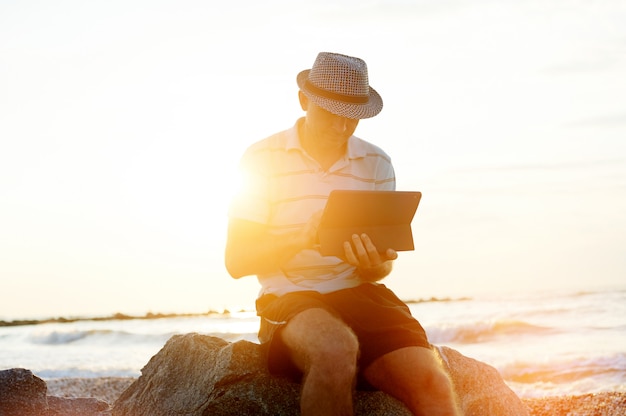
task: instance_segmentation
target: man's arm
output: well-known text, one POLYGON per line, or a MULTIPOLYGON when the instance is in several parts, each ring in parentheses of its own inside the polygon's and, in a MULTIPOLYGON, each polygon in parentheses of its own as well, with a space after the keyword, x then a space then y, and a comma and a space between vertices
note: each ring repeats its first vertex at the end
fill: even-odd
POLYGON ((279 269, 284 262, 303 249, 310 248, 316 244, 316 236, 320 215, 315 215, 300 231, 278 235, 268 233, 266 225, 250 221, 238 219, 231 219, 229 223, 225 256, 225 264, 228 271, 233 278, 238 278, 249 275, 256 275, 271 272, 279 269))

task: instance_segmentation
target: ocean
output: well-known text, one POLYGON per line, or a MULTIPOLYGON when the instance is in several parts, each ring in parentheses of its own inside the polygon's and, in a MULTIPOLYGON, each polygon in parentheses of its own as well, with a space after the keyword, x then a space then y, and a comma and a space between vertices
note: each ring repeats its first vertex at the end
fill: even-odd
MULTIPOLYGON (((531 295, 485 296, 472 298, 408 300, 411 310, 424 326, 432 344, 448 346, 467 356, 494 366, 511 388, 522 398, 585 394, 612 391, 626 392, 626 289, 606 291, 544 293, 531 295)), ((258 319, 253 311, 226 312, 187 316, 147 317, 140 319, 82 319, 69 322, 54 322, 0 327, 0 369, 26 368, 45 380, 69 377, 139 377, 141 369, 162 347, 169 338, 176 334, 194 332, 220 337, 229 341, 246 340, 257 343, 258 319)))

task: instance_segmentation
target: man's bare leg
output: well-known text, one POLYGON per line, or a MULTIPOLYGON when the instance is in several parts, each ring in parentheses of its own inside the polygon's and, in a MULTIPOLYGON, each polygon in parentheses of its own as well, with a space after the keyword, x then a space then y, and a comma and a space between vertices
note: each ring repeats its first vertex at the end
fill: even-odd
POLYGON ((364 376, 373 386, 401 400, 415 415, 440 416, 462 416, 451 381, 435 354, 431 349, 419 347, 409 347, 397 350, 383 356, 373 362, 364 372, 364 376))
POLYGON ((301 416, 316 416, 320 415, 337 416, 351 416, 353 412, 353 394, 359 347, 357 338, 348 326, 325 310, 317 308, 303 311, 290 320, 281 333, 282 340, 290 350, 294 361, 304 374, 303 384, 301 396, 301 416))

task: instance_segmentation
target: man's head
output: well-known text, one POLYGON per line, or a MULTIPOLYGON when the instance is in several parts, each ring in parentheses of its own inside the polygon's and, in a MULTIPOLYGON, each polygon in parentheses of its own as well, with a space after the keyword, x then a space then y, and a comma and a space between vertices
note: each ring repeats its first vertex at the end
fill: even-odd
POLYGON ((369 86, 367 67, 366 63, 358 58, 334 53, 320 52, 317 57, 311 69, 302 71, 298 74, 297 79, 298 86, 307 99, 328 112, 343 117, 356 120, 373 117, 381 111, 383 105, 381 97, 374 89, 369 86))

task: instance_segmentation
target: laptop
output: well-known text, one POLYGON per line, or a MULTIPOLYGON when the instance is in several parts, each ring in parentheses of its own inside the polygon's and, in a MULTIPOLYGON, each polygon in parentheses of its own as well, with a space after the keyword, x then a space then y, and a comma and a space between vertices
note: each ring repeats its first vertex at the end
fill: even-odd
POLYGON ((376 191, 334 190, 330 194, 326 204, 318 231, 321 255, 330 256, 344 257, 343 241, 351 241, 352 235, 366 233, 371 239, 374 245, 382 252, 390 248, 399 251, 409 251, 414 249, 411 223, 421 199, 421 192, 407 191, 376 191))

